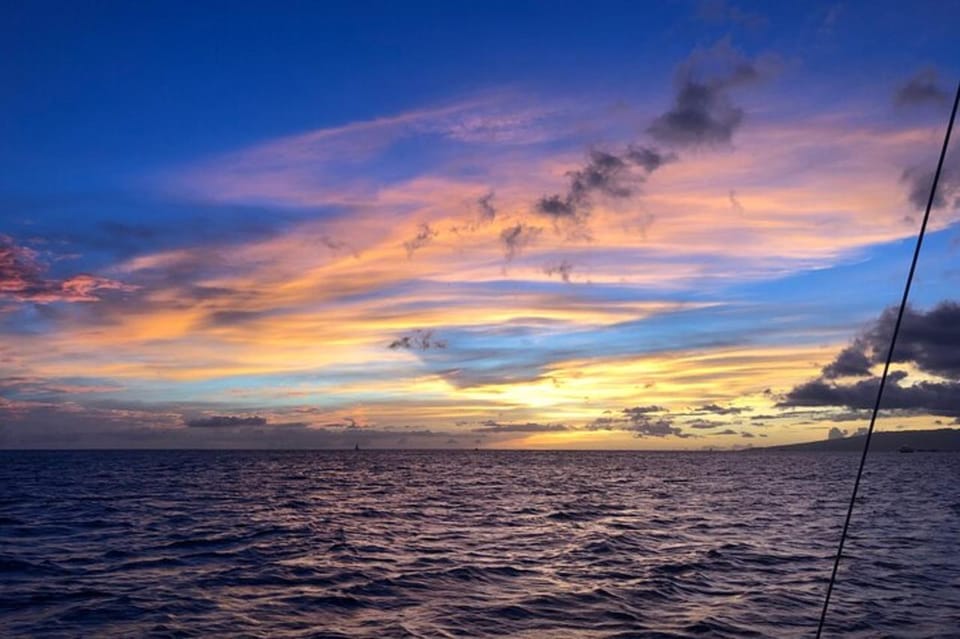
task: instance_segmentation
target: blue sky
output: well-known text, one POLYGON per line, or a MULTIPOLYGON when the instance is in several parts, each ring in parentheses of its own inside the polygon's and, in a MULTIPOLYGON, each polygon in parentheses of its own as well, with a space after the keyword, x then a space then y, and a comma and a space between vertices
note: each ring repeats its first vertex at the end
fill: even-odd
MULTIPOLYGON (((717 406, 715 432, 734 429, 778 443, 816 438, 859 409, 843 392, 876 375, 875 367, 846 377, 824 377, 823 368, 853 343, 872 362, 870 331, 882 325, 882 311, 898 299, 920 213, 916 201, 934 161, 960 69, 956 33, 960 9, 948 3, 754 3, 708 2, 622 2, 354 3, 333 8, 323 3, 27 3, 11 8, 0 30, 0 336, 0 446, 200 446, 226 435, 239 446, 264 445, 282 431, 297 445, 340 445, 351 437, 379 447, 397 444, 528 447, 731 447, 742 443, 695 424, 703 406, 717 406), (817 379, 830 387, 816 399, 805 385, 817 379), (780 415, 760 429, 747 413, 780 415)), ((957 377, 919 352, 958 348, 958 340, 927 344, 925 330, 955 317, 959 165, 952 149, 913 299, 919 348, 903 360, 905 397, 928 387, 950 395, 957 377)), ((925 427, 960 417, 960 409, 919 399, 893 412, 891 427, 925 427)))

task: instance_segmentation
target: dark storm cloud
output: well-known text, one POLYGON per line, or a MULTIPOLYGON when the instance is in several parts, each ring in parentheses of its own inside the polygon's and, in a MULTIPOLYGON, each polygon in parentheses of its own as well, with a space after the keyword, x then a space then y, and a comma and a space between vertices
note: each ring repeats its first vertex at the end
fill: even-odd
POLYGON ((438 234, 438 232, 431 228, 428 223, 421 223, 418 227, 418 233, 412 238, 404 242, 403 245, 407 253, 408 259, 412 257, 415 252, 420 249, 431 243, 438 234))
MULTIPOLYGON (((912 363, 923 372, 951 379, 960 379, 960 305, 952 301, 944 301, 928 311, 919 311, 909 306, 905 311, 893 359, 894 363, 912 363)), ((869 375, 871 367, 884 362, 896 320, 897 310, 894 306, 883 311, 879 318, 871 323, 831 362, 824 367, 822 375, 825 379, 835 379, 839 377, 865 377, 869 375)))
POLYGON ((516 257, 529 245, 533 243, 543 230, 539 227, 535 227, 519 222, 515 225, 502 230, 500 236, 500 240, 504 250, 505 259, 510 262, 516 257))
POLYGON ((725 436, 733 435, 737 435, 739 433, 735 430, 729 428, 715 433, 713 434, 725 436))
MULTIPOLYGON (((909 306, 905 311, 893 358, 893 362, 910 362, 924 372, 951 379, 960 379, 960 304, 953 301, 943 301, 928 311, 918 311, 909 306)), ((897 308, 889 307, 883 312, 878 320, 869 326, 860 339, 855 341, 851 348, 859 348, 875 365, 884 361, 896 320, 897 308)))
POLYGON ((732 102, 730 90, 758 81, 763 75, 757 62, 749 60, 723 40, 709 49, 695 51, 677 70, 675 79, 676 91, 673 104, 670 109, 655 119, 648 129, 648 133, 659 142, 676 146, 703 147, 728 145, 744 118, 744 110, 732 102))
MULTIPOLYGON (((907 375, 904 371, 893 371, 888 377, 881 405, 883 409, 893 409, 917 414, 928 413, 934 415, 954 417, 960 415, 960 382, 945 382, 922 381, 909 385, 900 385, 907 375)), ((813 406, 843 407, 856 410, 868 410, 873 408, 880 378, 872 377, 849 384, 838 384, 819 379, 809 381, 790 390, 778 405, 782 407, 813 406)))
POLYGON ((863 345, 859 343, 855 343, 841 351, 835 359, 835 360, 823 368, 822 373, 824 378, 833 379, 840 377, 855 376, 860 377, 870 375, 871 361, 864 352, 863 345))
POLYGON ((918 71, 896 89, 893 99, 897 106, 909 106, 930 104, 937 105, 947 105, 949 98, 949 92, 941 85, 941 81, 935 69, 927 68, 918 71))
MULTIPOLYGON (((902 370, 894 370, 889 374, 882 401, 882 408, 954 417, 960 414, 960 305, 952 301, 944 301, 927 311, 906 307, 893 358, 894 363, 910 364, 921 372, 944 379, 940 380, 923 380, 912 383, 906 381, 908 373, 902 370)), ((822 376, 797 386, 785 394, 778 405, 782 407, 841 407, 855 411, 871 410, 874 404, 879 383, 879 377, 869 376, 871 366, 884 363, 897 316, 897 308, 891 307, 884 310, 878 319, 870 323, 831 363, 824 367, 822 376), (835 380, 844 377, 862 377, 856 381, 844 384, 835 380)))
MULTIPOLYGON (((958 207, 957 198, 960 194, 960 153, 948 154, 942 169, 937 189, 932 203, 935 210, 949 206, 958 207)), ((935 173, 935 168, 915 166, 904 170, 901 176, 901 180, 907 187, 907 198, 917 211, 925 211, 929 199, 935 173)))
POLYGON ((595 193, 618 199, 630 197, 635 192, 635 185, 644 181, 647 176, 665 164, 677 159, 675 155, 661 152, 653 148, 638 146, 630 146, 623 153, 617 154, 596 150, 589 152, 587 163, 581 168, 567 173, 570 183, 566 193, 545 196, 536 203, 536 211, 557 221, 567 221, 583 223, 591 205, 591 198, 595 193), (640 171, 632 171, 636 166, 640 171))
POLYGON ((521 423, 503 423, 492 420, 481 422, 481 427, 472 429, 473 432, 484 433, 507 433, 560 432, 570 430, 567 426, 563 424, 555 423, 545 424, 533 422, 521 423))
POLYGON ((193 428, 207 428, 257 426, 264 426, 268 423, 265 418, 258 416, 248 416, 244 417, 220 415, 215 415, 206 417, 198 418, 185 421, 187 426, 193 428))
POLYGON ((98 301, 109 291, 131 291, 133 287, 114 280, 85 273, 79 273, 63 279, 46 277, 47 265, 41 260, 38 252, 25 246, 19 245, 10 237, 0 234, 0 298, 21 302, 45 303, 62 301, 71 302, 85 302, 98 301))
POLYGON ((447 345, 446 341, 435 338, 432 330, 421 330, 419 329, 410 334, 402 336, 392 341, 387 347, 394 350, 402 349, 405 350, 414 350, 425 351, 433 349, 444 349, 447 345))

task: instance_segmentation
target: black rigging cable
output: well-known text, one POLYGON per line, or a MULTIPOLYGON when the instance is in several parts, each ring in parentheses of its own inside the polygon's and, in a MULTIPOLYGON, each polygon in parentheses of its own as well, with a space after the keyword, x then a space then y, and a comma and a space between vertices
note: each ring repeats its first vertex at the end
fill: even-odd
POLYGON ((859 486, 890 366, 892 361, 896 342, 907 303, 921 248, 949 143, 960 100, 960 83, 958 83, 957 90, 934 177, 924 215, 919 231, 911 264, 905 285, 893 333, 884 366, 864 445, 836 555, 819 622, 816 637, 820 639, 823 629, 832 592, 835 582, 859 486))

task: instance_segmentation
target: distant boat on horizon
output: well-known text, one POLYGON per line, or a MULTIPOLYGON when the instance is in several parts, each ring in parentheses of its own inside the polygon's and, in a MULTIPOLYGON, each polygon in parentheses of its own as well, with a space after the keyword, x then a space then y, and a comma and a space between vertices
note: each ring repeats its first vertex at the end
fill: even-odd
POLYGON ((355 451, 359 451, 360 449, 358 442, 356 445, 355 443, 355 447, 354 449, 355 451))

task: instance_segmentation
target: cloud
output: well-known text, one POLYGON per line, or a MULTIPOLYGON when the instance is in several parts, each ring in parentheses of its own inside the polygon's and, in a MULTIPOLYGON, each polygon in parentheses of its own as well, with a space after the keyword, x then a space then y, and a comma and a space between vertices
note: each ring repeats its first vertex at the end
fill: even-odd
POLYGON ((832 379, 849 376, 856 377, 867 376, 871 373, 870 369, 872 365, 870 359, 864 352, 865 345, 859 341, 841 351, 833 361, 822 369, 823 378, 832 379))
POLYGON ((33 249, 16 244, 11 237, 0 234, 0 299, 5 298, 23 302, 47 303, 52 302, 92 302, 100 300, 102 292, 111 290, 129 292, 136 288, 111 279, 83 273, 74 275, 64 279, 52 279, 44 276, 47 268, 33 249))
MULTIPOLYGON (((940 209, 949 206, 956 208, 960 207, 956 199, 960 196, 960 154, 954 153, 946 157, 941 173, 937 188, 932 204, 933 209, 940 209)), ((901 175, 901 181, 907 185, 907 198, 917 211, 925 211, 929 199, 935 173, 935 168, 924 166, 913 166, 905 169, 901 175)))
MULTIPOLYGON (((909 384, 908 371, 894 370, 889 373, 882 401, 882 408, 953 417, 960 414, 960 304, 946 299, 927 311, 906 307, 892 362, 902 364, 908 364, 923 374, 935 376, 941 379, 923 379, 909 384)), ((897 314, 897 307, 887 307, 877 319, 867 325, 822 371, 822 376, 796 386, 786 393, 778 405, 782 407, 815 406, 843 407, 855 410, 873 409, 880 378, 870 375, 871 366, 885 362, 897 314), (863 378, 846 384, 834 381, 842 377, 858 377, 863 378)))
POLYGON ((636 184, 644 181, 647 176, 665 164, 677 159, 673 153, 663 153, 653 148, 641 146, 631 146, 619 154, 594 149, 589 153, 587 163, 581 168, 567 173, 570 183, 566 193, 542 197, 535 205, 536 211, 557 221, 585 222, 591 203, 591 197, 595 194, 601 194, 611 198, 620 199, 629 197, 634 193, 636 184), (639 174, 631 170, 634 166, 641 169, 639 174))
POLYGON ((533 432, 560 432, 570 430, 566 425, 557 423, 548 423, 546 424, 533 422, 521 423, 502 423, 492 420, 481 422, 482 426, 478 428, 474 428, 472 432, 493 433, 516 432, 528 433, 533 432))
MULTIPOLYGON (((960 415, 960 382, 948 382, 922 381, 909 385, 900 384, 908 375, 903 371, 893 371, 888 377, 881 406, 886 409, 901 410, 916 414, 927 414, 952 417, 960 415)), ((812 380, 795 387, 788 392, 778 406, 782 407, 811 406, 825 406, 864 410, 873 409, 880 380, 876 376, 845 385, 828 382, 822 379, 812 380)))
POLYGON ((528 246, 533 243, 543 230, 539 227, 533 227, 522 222, 518 222, 513 226, 503 229, 500 234, 500 240, 503 248, 506 261, 511 261, 523 251, 528 246))
POLYGON ((15 376, 0 377, 0 395, 11 397, 47 398, 61 396, 85 395, 100 393, 110 393, 124 390, 124 386, 112 383, 107 379, 100 379, 89 377, 59 378, 50 378, 35 376, 15 376))
POLYGON ((402 349, 405 350, 416 350, 425 351, 433 349, 443 349, 447 347, 446 341, 434 338, 433 330, 422 330, 418 329, 409 335, 405 335, 392 341, 387 347, 394 350, 402 349))
POLYGON ((650 147, 635 145, 630 145, 622 156, 632 163, 640 167, 649 175, 666 164, 677 161, 678 157, 675 153, 669 152, 662 152, 657 149, 650 147))
POLYGON ((701 406, 694 410, 695 412, 704 413, 710 413, 722 415, 737 415, 752 409, 730 406, 725 407, 714 403, 701 406))
POLYGON ((357 419, 352 417, 345 417, 338 421, 319 424, 320 428, 327 429, 343 429, 350 430, 364 428, 357 419))
POLYGON ((667 408, 657 405, 646 405, 644 406, 640 406, 624 409, 624 413, 631 416, 655 413, 669 412, 667 408))
MULTIPOLYGON (((952 379, 960 379, 960 303, 945 300, 927 312, 918 311, 908 307, 905 311, 894 354, 894 362, 913 362, 921 371, 952 379)), ((879 320, 864 337, 871 350, 874 363, 881 361, 895 324, 896 311, 891 307, 884 312, 879 320)))
POLYGON ((708 49, 695 51, 677 70, 675 79, 676 91, 673 104, 670 109, 655 119, 648 129, 648 133, 659 142, 670 145, 692 147, 728 146, 744 118, 744 111, 732 102, 730 95, 732 89, 758 81, 762 76, 759 64, 746 58, 743 54, 733 49, 727 41, 722 41, 708 49))
MULTIPOLYGON (((713 420, 696 419, 691 421, 685 422, 685 426, 696 429, 710 429, 725 425, 727 423, 725 422, 713 420)), ((723 432, 718 434, 724 434, 723 432)))
POLYGON ((431 228, 428 223, 421 223, 418 227, 418 233, 412 238, 404 242, 403 245, 406 250, 408 259, 412 257, 415 252, 429 244, 439 233, 431 228))
POLYGON ((207 417, 197 418, 185 421, 187 426, 193 428, 211 428, 226 427, 249 426, 263 426, 267 424, 267 420, 259 416, 250 416, 244 417, 220 415, 214 415, 207 417))
POLYGON ((936 70, 932 68, 925 68, 918 71, 896 89, 893 96, 894 102, 897 106, 912 106, 932 104, 937 105, 947 105, 950 97, 949 93, 942 85, 936 70))
POLYGON ((570 282, 571 274, 574 268, 573 264, 566 260, 563 260, 556 265, 548 266, 544 269, 544 273, 549 276, 559 275, 564 282, 570 282))
POLYGON ((623 417, 600 417, 586 425, 586 430, 620 430, 630 432, 636 437, 658 437, 675 436, 683 438, 691 437, 675 426, 670 418, 666 416, 655 416, 656 413, 666 410, 659 406, 651 405, 623 409, 620 413, 623 417))
MULTIPOLYGON (((951 379, 960 379, 960 304, 946 299, 928 311, 920 311, 908 306, 905 311, 894 354, 893 361, 899 363, 912 363, 923 372, 951 379)), ((898 308, 889 307, 883 311, 878 319, 870 323, 835 359, 823 369, 824 377, 830 379, 845 375, 850 376, 865 376, 870 374, 869 368, 873 365, 883 363, 886 357, 896 320, 898 308)))
POLYGON ((673 426, 671 421, 663 417, 655 419, 645 415, 643 416, 633 416, 630 418, 628 430, 638 437, 652 436, 655 437, 662 437, 670 435, 683 436, 682 429, 673 426))
POLYGON ((828 433, 828 440, 832 440, 841 439, 845 438, 847 433, 846 430, 841 429, 837 427, 831 427, 828 433))
POLYGON ((477 199, 477 204, 480 212, 479 217, 481 222, 487 223, 491 222, 496 218, 497 210, 493 204, 493 199, 495 195, 494 191, 491 191, 477 199))
POLYGON ((348 243, 326 235, 321 234, 318 239, 322 244, 335 253, 342 251, 346 251, 352 253, 354 257, 359 257, 358 252, 352 248, 348 243))
POLYGON ((450 228, 451 232, 458 235, 462 232, 475 232, 483 227, 488 225, 495 221, 497 217, 497 209, 494 203, 495 192, 491 189, 471 203, 471 208, 475 209, 476 213, 475 218, 461 225, 455 225, 450 228))

